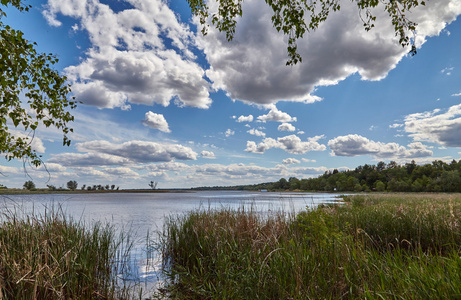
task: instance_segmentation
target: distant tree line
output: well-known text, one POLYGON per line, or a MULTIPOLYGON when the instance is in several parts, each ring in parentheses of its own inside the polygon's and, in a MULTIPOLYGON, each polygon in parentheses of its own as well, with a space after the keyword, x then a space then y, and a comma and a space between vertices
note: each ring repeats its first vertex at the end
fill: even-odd
POLYGON ((357 167, 355 170, 326 172, 325 174, 317 178, 300 181, 300 189, 313 190, 336 191, 370 191, 374 190, 379 191, 406 192, 461 192, 461 161, 454 160, 449 164, 439 160, 435 160, 431 164, 417 165, 414 161, 401 165, 392 160, 389 164, 380 161, 377 165, 366 165, 357 167))
MULTIPOLYGON (((85 183, 81 188, 81 190, 93 191, 100 190, 119 190, 119 187, 114 185, 110 185, 106 184, 105 186, 100 184, 98 185, 88 185, 88 187, 85 183)), ((69 180, 66 185, 68 189, 73 191, 77 189, 78 185, 77 181, 73 180, 69 180)), ((29 190, 36 190, 36 187, 34 182, 30 180, 24 183, 23 188, 29 190)), ((57 188, 56 186, 49 184, 51 185, 47 185, 47 189, 51 191, 61 191, 66 190, 64 189, 66 188, 62 187, 57 188)), ((4 187, 1 184, 0 187, 4 187)))
POLYGON ((84 184, 81 188, 83 190, 93 191, 100 190, 119 190, 119 187, 117 187, 114 185, 107 185, 109 184, 103 185, 100 184, 96 185, 88 185, 84 184))
POLYGON ((450 163, 446 163, 437 159, 431 163, 423 165, 419 165, 413 162, 400 165, 393 161, 387 164, 381 161, 376 165, 368 165, 360 166, 353 170, 341 171, 335 169, 332 171, 327 171, 322 175, 316 178, 304 179, 299 179, 291 176, 288 180, 283 178, 276 182, 271 182, 252 185, 246 185, 226 187, 197 188, 200 189, 220 189, 243 190, 267 190, 271 191, 286 190, 322 191, 355 192, 383 191, 400 192, 461 192, 461 161, 454 160, 450 163))

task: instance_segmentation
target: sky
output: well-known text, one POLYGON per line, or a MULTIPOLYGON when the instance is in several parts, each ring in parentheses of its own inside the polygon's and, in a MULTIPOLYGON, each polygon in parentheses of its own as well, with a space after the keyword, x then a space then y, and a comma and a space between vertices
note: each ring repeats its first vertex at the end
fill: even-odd
MULTIPOLYGON (((242 18, 238 19, 234 41, 228 42, 224 34, 211 27, 205 37, 201 34, 199 21, 191 16, 186 0, 31 0, 32 10, 22 13, 7 8, 4 23, 23 31, 28 40, 36 42, 38 51, 55 54, 60 60, 56 68, 69 79, 73 94, 80 103, 72 113, 75 118, 70 147, 62 146, 62 132, 52 128, 38 128, 32 143, 46 165, 36 169, 20 161, 0 160, 0 185, 21 188, 25 181, 32 179, 39 189, 51 185, 64 188, 69 180, 76 180, 79 185, 113 184, 122 188, 147 188, 150 181, 158 181, 158 188, 185 188, 203 186, 224 186, 268 182, 290 177, 305 178, 315 177, 334 169, 353 169, 360 165, 394 161, 403 164, 413 160, 420 164, 441 160, 448 162, 461 159, 461 19, 461 0, 426 0, 426 6, 413 9, 407 16, 418 24, 415 40, 419 52, 414 56, 408 55, 409 49, 399 45, 389 18, 380 5, 373 12, 377 18, 373 30, 365 31, 356 6, 350 1, 343 1, 340 12, 332 13, 328 20, 297 43, 303 62, 287 67, 286 38, 272 27, 270 8, 261 0, 244 0, 242 18)), ((215 2, 209 2, 211 11, 216 8, 215 2)))

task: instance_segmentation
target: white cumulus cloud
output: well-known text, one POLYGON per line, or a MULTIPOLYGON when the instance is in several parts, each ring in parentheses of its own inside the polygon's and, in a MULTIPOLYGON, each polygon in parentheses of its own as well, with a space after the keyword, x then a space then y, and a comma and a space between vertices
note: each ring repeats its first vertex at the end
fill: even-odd
POLYGON ((49 162, 51 163, 46 162, 48 163, 44 164, 43 164, 38 167, 37 170, 43 171, 54 172, 62 172, 66 171, 67 168, 59 164, 53 163, 49 162))
MULTIPOLYGON (((263 2, 255 0, 247 0, 242 4, 243 16, 237 20, 236 32, 233 41, 228 42, 225 35, 211 26, 207 36, 198 36, 198 44, 203 50, 210 67, 206 73, 213 83, 213 88, 224 90, 233 99, 264 105, 271 104, 284 100, 311 103, 322 99, 314 95, 316 87, 333 85, 353 74, 358 73, 363 80, 379 80, 385 77, 410 50, 400 46, 391 21, 381 3, 371 12, 377 17, 374 29, 365 32, 355 1, 342 1, 340 12, 331 12, 327 21, 321 24, 315 32, 307 33, 303 39, 298 41, 298 49, 304 61, 292 67, 286 67, 287 55, 286 38, 274 28, 271 22, 272 10, 263 2)), ((416 41, 419 48, 429 36, 436 36, 461 13, 461 2, 457 0, 426 1, 426 5, 414 9, 406 16, 418 24, 416 41)), ((215 1, 209 1, 209 5, 212 11, 216 9, 215 1)))
POLYGON ((407 148, 396 143, 386 143, 376 142, 356 134, 352 134, 345 136, 340 136, 333 139, 328 142, 328 146, 332 151, 332 156, 348 156, 350 157, 362 155, 371 155, 377 158, 383 159, 414 158, 432 156, 433 152, 427 148, 427 146, 419 142, 409 144, 407 148))
POLYGON ((290 166, 280 164, 270 168, 252 165, 241 164, 232 164, 228 165, 216 164, 209 164, 194 166, 191 168, 195 172, 193 177, 196 178, 202 176, 209 176, 214 178, 229 179, 243 179, 243 178, 255 180, 266 180, 270 178, 277 180, 281 177, 302 177, 306 176, 319 175, 325 172, 328 169, 324 167, 313 168, 299 167, 288 167, 290 166))
POLYGON ((171 131, 168 124, 166 120, 162 114, 157 114, 150 111, 145 114, 145 119, 141 122, 146 126, 155 129, 157 129, 163 132, 170 133, 171 131))
POLYGON ((239 117, 238 117, 236 121, 239 122, 252 122, 253 120, 253 115, 244 116, 242 115, 239 117))
POLYGON ((47 163, 53 163, 72 168, 80 167, 115 166, 131 167, 137 163, 166 162, 172 162, 176 160, 196 160, 198 154, 188 147, 177 144, 158 143, 143 141, 131 141, 117 144, 102 140, 86 142, 76 144, 76 149, 83 153, 63 153, 54 155, 49 159, 47 163))
POLYGON ((161 173, 168 171, 181 171, 186 170, 190 168, 189 166, 183 163, 173 162, 165 162, 161 163, 157 163, 146 165, 140 166, 140 168, 146 169, 152 172, 163 172, 161 173))
POLYGON ((316 162, 316 160, 309 159, 303 158, 302 157, 302 161, 305 162, 316 162))
POLYGON ((163 162, 175 160, 196 160, 197 154, 191 148, 176 144, 171 144, 141 141, 131 141, 120 144, 111 143, 107 141, 98 140, 89 142, 79 143, 76 146, 77 150, 81 152, 101 153, 123 158, 128 159, 131 161, 144 163, 151 162, 163 162))
POLYGON ((210 151, 202 151, 201 154, 202 157, 208 159, 214 159, 216 158, 214 152, 210 151))
POLYGON ((281 131, 288 131, 292 132, 296 130, 296 129, 292 124, 288 123, 282 123, 282 124, 278 126, 278 130, 281 131))
POLYGON ((134 171, 130 168, 126 167, 115 167, 111 168, 105 168, 101 171, 109 175, 112 175, 118 177, 127 177, 131 179, 139 177, 139 174, 134 171))
POLYGON ((231 130, 232 129, 227 129, 225 133, 226 138, 227 137, 231 136, 235 134, 235 131, 231 130))
POLYGON ((19 170, 17 168, 13 167, 1 166, 0 164, 0 176, 7 174, 14 174, 19 173, 19 170))
POLYGON ((411 114, 405 117, 404 121, 405 125, 404 130, 416 141, 426 141, 436 143, 448 147, 461 147, 461 103, 450 107, 447 111, 443 112, 439 109, 427 112, 411 114))
POLYGON ((31 148, 34 150, 38 153, 45 153, 46 148, 43 143, 42 139, 39 138, 39 137, 26 134, 22 131, 12 129, 11 132, 13 134, 15 138, 21 138, 25 143, 30 144, 31 148))
POLYGON ((286 165, 299 164, 300 162, 300 161, 294 158, 289 158, 285 159, 281 162, 286 165))
POLYGON ((259 121, 264 122, 272 121, 275 122, 296 122, 298 118, 294 117, 291 117, 288 113, 280 111, 275 107, 273 107, 269 112, 268 114, 259 116, 257 118, 259 121))
POLYGON ((116 165, 125 166, 130 166, 136 163, 165 162, 171 162, 177 160, 197 160, 197 153, 190 148, 177 144, 158 143, 143 141, 131 141, 117 144, 102 140, 86 142, 76 144, 76 150, 87 153, 64 153, 53 155, 47 162, 54 163, 69 167, 79 167, 102 166, 112 166, 116 165))
POLYGON ((85 30, 89 38, 90 46, 80 64, 68 67, 64 70, 72 86, 72 90, 77 99, 86 104, 104 108, 120 107, 129 110, 130 103, 150 105, 155 103, 167 106, 172 99, 177 99, 181 104, 201 108, 208 108, 211 103, 209 96, 209 84, 204 78, 205 72, 194 60, 194 56, 190 50, 193 45, 193 34, 187 26, 179 22, 175 14, 164 1, 152 1, 148 0, 130 1, 132 8, 117 12, 113 11, 109 6, 98 1, 84 0, 49 0, 43 13, 50 25, 61 26, 60 15, 78 20, 78 28, 85 30), (165 38, 170 40, 173 47, 167 48, 165 38))
POLYGON ((59 164, 63 166, 94 166, 117 165, 122 165, 129 164, 131 161, 128 159, 123 157, 101 153, 64 153, 52 155, 50 159, 48 159, 48 163, 54 163, 59 164))
POLYGON ((403 124, 395 123, 391 125, 389 125, 389 128, 393 129, 402 127, 405 125, 403 124))
POLYGON ((253 153, 263 153, 267 150, 273 148, 278 148, 292 154, 303 154, 307 152, 314 151, 326 151, 326 146, 318 143, 319 138, 320 140, 324 136, 317 136, 309 138, 308 137, 308 141, 302 141, 298 136, 294 135, 288 135, 290 136, 281 137, 276 140, 272 138, 265 138, 261 143, 257 144, 253 141, 247 141, 247 147, 245 151, 253 153))
POLYGON ((255 129, 251 129, 246 132, 252 135, 264 137, 267 135, 265 133, 259 130, 255 129))

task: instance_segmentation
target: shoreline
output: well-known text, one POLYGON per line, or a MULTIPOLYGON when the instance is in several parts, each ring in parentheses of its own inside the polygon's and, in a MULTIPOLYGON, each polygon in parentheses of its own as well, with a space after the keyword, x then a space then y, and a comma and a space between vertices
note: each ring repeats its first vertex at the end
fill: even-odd
POLYGON ((134 189, 112 190, 98 190, 94 191, 82 190, 69 190, 65 189, 52 191, 47 189, 28 190, 22 189, 0 189, 0 195, 25 195, 44 194, 42 195, 49 194, 84 194, 115 193, 187 193, 192 191, 185 189, 160 189, 156 190, 142 189, 134 189))

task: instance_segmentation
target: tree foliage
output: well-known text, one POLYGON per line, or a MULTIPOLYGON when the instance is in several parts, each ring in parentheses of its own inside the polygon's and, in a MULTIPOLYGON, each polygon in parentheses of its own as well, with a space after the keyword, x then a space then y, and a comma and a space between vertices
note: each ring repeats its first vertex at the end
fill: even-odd
POLYGON ((33 183, 35 182, 28 180, 30 181, 26 181, 23 186, 24 189, 31 190, 35 190, 36 188, 35 184, 33 183))
MULTIPOLYGON (((303 37, 307 32, 311 32, 316 30, 322 22, 326 21, 331 12, 338 11, 341 9, 341 0, 265 0, 266 4, 271 7, 273 14, 271 20, 274 27, 288 37, 287 47, 288 55, 287 65, 293 65, 303 60, 297 49, 297 40, 303 37)), ((417 24, 410 20, 406 15, 411 9, 420 5, 425 5, 425 1, 413 0, 352 0, 357 6, 360 18, 363 22, 364 28, 367 31, 371 30, 374 26, 376 18, 370 10, 382 3, 385 10, 390 17, 396 34, 399 38, 399 43, 404 47, 411 45, 411 49, 410 53, 416 54, 416 48, 414 42, 408 34, 415 31, 417 24)), ((216 27, 219 31, 224 32, 228 41, 232 40, 234 36, 237 22, 237 18, 243 16, 242 5, 245 0, 216 0, 218 3, 218 11, 211 14, 206 0, 187 0, 193 14, 199 17, 202 27, 202 33, 206 34, 210 25, 210 19, 212 25, 216 27)))
POLYGON ((335 174, 328 171, 323 175, 317 178, 307 179, 301 179, 301 189, 305 190, 328 191, 359 191, 355 189, 352 189, 348 182, 355 181, 361 185, 360 191, 374 191, 409 192, 461 192, 461 161, 453 160, 450 164, 436 159, 430 164, 418 165, 413 161, 400 166, 394 160, 389 163, 380 162, 376 165, 366 165, 357 167, 355 170, 350 170, 339 172, 335 174))
POLYGON ((82 190, 93 191, 101 191, 108 190, 106 191, 113 190, 119 190, 119 187, 116 188, 116 186, 107 184, 105 185, 97 184, 99 185, 88 185, 84 184, 81 188, 82 190))
POLYGON ((56 186, 52 185, 47 185, 48 190, 52 191, 56 191, 57 190, 56 186))
POLYGON ((358 167, 353 170, 340 171, 336 170, 326 172, 317 178, 299 179, 292 177, 287 180, 283 178, 275 182, 269 182, 252 185, 245 185, 229 187, 201 187, 196 189, 229 190, 267 190, 271 191, 290 190, 295 190, 329 192, 359 192, 363 191, 368 192, 375 191, 382 192, 386 191, 393 192, 461 192, 461 160, 458 161, 454 160, 450 163, 437 160, 429 164, 419 165, 413 161, 400 166, 394 160, 388 163, 380 162, 376 165, 370 165, 366 164, 358 167))
POLYGON ((149 184, 148 182, 148 186, 151 187, 152 190, 155 190, 157 186, 158 182, 152 181, 151 180, 149 184))
MULTIPOLYGON (((0 7, 0 153, 5 154, 6 160, 19 159, 28 159, 32 165, 39 166, 42 162, 32 145, 35 132, 39 125, 55 127, 63 132, 63 145, 69 145, 70 141, 66 135, 73 130, 67 126, 74 119, 68 110, 76 108, 76 102, 73 97, 69 99, 70 86, 66 81, 66 77, 61 75, 52 67, 59 61, 53 54, 38 53, 35 48, 36 44, 25 39, 23 32, 13 29, 1 21, 7 15, 0 7)), ((0 0, 3 6, 11 5, 22 12, 28 11, 30 7, 26 5, 20 0, 0 0)))
POLYGON ((71 190, 76 190, 78 186, 77 180, 76 182, 75 180, 72 181, 73 180, 67 182, 67 188, 71 190))

